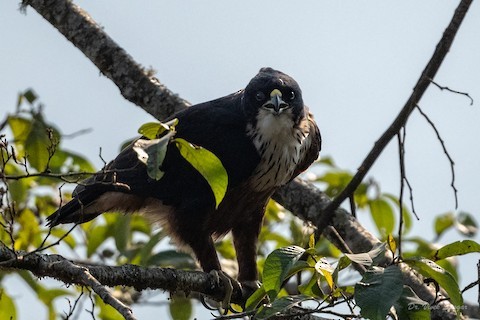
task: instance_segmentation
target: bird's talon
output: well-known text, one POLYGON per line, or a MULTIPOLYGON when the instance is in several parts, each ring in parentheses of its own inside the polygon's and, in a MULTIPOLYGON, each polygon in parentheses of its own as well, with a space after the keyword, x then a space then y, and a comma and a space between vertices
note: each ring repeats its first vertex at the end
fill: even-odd
POLYGON ((238 283, 224 272, 220 270, 213 270, 209 273, 214 276, 217 283, 220 284, 220 280, 223 284, 225 289, 225 296, 222 301, 221 308, 227 312, 231 309, 230 308, 231 298, 233 293, 234 285, 235 283, 238 287, 238 283))

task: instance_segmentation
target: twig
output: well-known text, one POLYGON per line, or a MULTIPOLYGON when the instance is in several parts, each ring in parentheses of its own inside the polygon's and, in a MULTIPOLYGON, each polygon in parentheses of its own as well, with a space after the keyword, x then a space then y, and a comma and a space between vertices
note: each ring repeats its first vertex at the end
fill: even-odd
POLYGON ((455 186, 455 171, 454 166, 455 164, 446 147, 444 140, 442 139, 440 134, 438 130, 433 122, 428 116, 427 114, 423 112, 419 105, 416 106, 417 109, 430 125, 434 131, 438 139, 447 158, 450 163, 451 175, 451 184, 450 184, 454 192, 455 208, 456 210, 458 207, 458 191, 456 187, 455 186))
POLYGON ((345 188, 328 206, 325 210, 325 220, 321 226, 321 231, 328 225, 335 209, 339 207, 344 200, 356 190, 376 160, 391 140, 405 124, 409 116, 419 102, 429 85, 439 69, 449 50, 464 18, 473 0, 462 0, 455 11, 454 15, 437 46, 430 60, 421 75, 411 95, 402 109, 393 122, 377 141, 372 149, 359 167, 356 174, 345 188))
POLYGON ((404 155, 405 153, 404 144, 406 132, 405 127, 397 134, 398 144, 399 159, 400 173, 400 183, 399 206, 399 216, 398 239, 398 255, 401 259, 402 255, 402 246, 401 248, 402 240, 403 226, 404 222, 403 215, 403 201, 404 183, 406 175, 405 170, 405 166, 404 155))
POLYGON ((443 91, 444 90, 457 94, 463 95, 469 98, 470 100, 470 105, 472 105, 474 104, 474 100, 473 99, 469 94, 465 92, 461 92, 459 91, 453 90, 446 86, 442 86, 437 83, 432 79, 429 79, 431 83, 438 87, 439 89, 443 91))

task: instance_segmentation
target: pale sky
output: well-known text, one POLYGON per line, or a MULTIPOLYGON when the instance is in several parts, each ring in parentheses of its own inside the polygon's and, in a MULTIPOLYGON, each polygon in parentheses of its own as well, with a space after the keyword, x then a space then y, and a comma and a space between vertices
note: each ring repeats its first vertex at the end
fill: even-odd
MULTIPOLYGON (((295 78, 302 88, 304 99, 315 115, 323 136, 323 155, 332 156, 340 167, 354 172, 375 142, 395 117, 405 102, 453 14, 458 1, 272 1, 75 1, 97 21, 114 40, 144 66, 154 68, 160 81, 183 98, 195 103, 211 100, 243 88, 262 66, 269 66, 281 70, 295 78)), ((66 134, 87 128, 94 129, 89 134, 62 142, 65 148, 84 154, 100 168, 102 163, 98 156, 100 146, 105 160, 114 158, 124 141, 135 136, 139 126, 153 119, 142 110, 124 99, 110 80, 102 76, 93 64, 46 21, 29 7, 25 16, 17 10, 19 1, 0 1, 0 109, 3 114, 14 111, 18 92, 31 87, 36 91, 45 107, 46 118, 54 123, 66 134)), ((439 84, 468 93, 476 100, 472 107, 467 98, 430 87, 420 104, 437 126, 456 165, 456 186, 459 191, 459 209, 479 216, 480 150, 478 140, 480 136, 480 35, 480 4, 474 2, 447 57, 435 79, 439 84)), ((407 126, 406 159, 407 175, 413 187, 416 209, 420 218, 410 235, 433 239, 433 216, 454 209, 449 163, 433 131, 418 113, 414 112, 407 126)), ((392 142, 378 161, 370 175, 378 181, 383 191, 399 194, 399 179, 396 140, 392 142)), ((475 280, 478 253, 460 259, 461 288, 475 280)), ((444 244, 460 239, 458 233, 451 231, 441 240, 444 244)), ((467 300, 475 302, 477 289, 472 289, 466 295, 467 300)), ((365 215, 359 219, 370 228, 369 219, 365 215)), ((28 319, 28 311, 20 310, 21 319, 28 319)), ((14 295, 21 297, 26 294, 18 290, 14 295)), ((43 310, 41 306, 32 306, 31 310, 43 310)))

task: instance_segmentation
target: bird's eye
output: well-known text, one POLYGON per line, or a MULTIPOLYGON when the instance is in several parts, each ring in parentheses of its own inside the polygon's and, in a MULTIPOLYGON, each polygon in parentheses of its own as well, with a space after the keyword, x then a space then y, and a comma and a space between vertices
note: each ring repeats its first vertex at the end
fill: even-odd
POLYGON ((257 92, 255 97, 257 101, 263 101, 265 98, 265 94, 263 92, 259 91, 257 92))
POLYGON ((289 99, 292 100, 294 100, 296 96, 295 97, 295 92, 293 91, 291 91, 289 95, 289 99))

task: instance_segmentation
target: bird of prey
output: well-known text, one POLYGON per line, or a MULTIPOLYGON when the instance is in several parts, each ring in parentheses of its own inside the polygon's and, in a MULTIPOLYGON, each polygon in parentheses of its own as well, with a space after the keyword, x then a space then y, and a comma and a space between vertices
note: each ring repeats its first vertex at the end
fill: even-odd
MULTIPOLYGON (((303 101, 300 86, 290 76, 271 68, 262 68, 243 90, 215 100, 195 105, 173 115, 177 120, 175 138, 182 138, 193 144, 207 149, 219 158, 228 175, 228 186, 222 202, 217 206, 210 186, 202 175, 182 157, 177 148, 169 143, 161 169, 165 174, 158 180, 150 178, 144 163, 140 162, 134 148, 135 142, 126 148, 102 170, 76 187, 71 200, 47 218, 50 227, 66 223, 84 223, 107 211, 128 213, 142 212, 159 222, 176 241, 191 248, 204 271, 222 270, 214 246, 214 240, 231 231, 239 267, 238 282, 243 283, 257 282, 256 246, 267 202, 276 189, 286 184, 307 168, 317 159, 321 146, 320 131, 303 101)), ((136 143, 143 142, 141 137, 136 143)))

